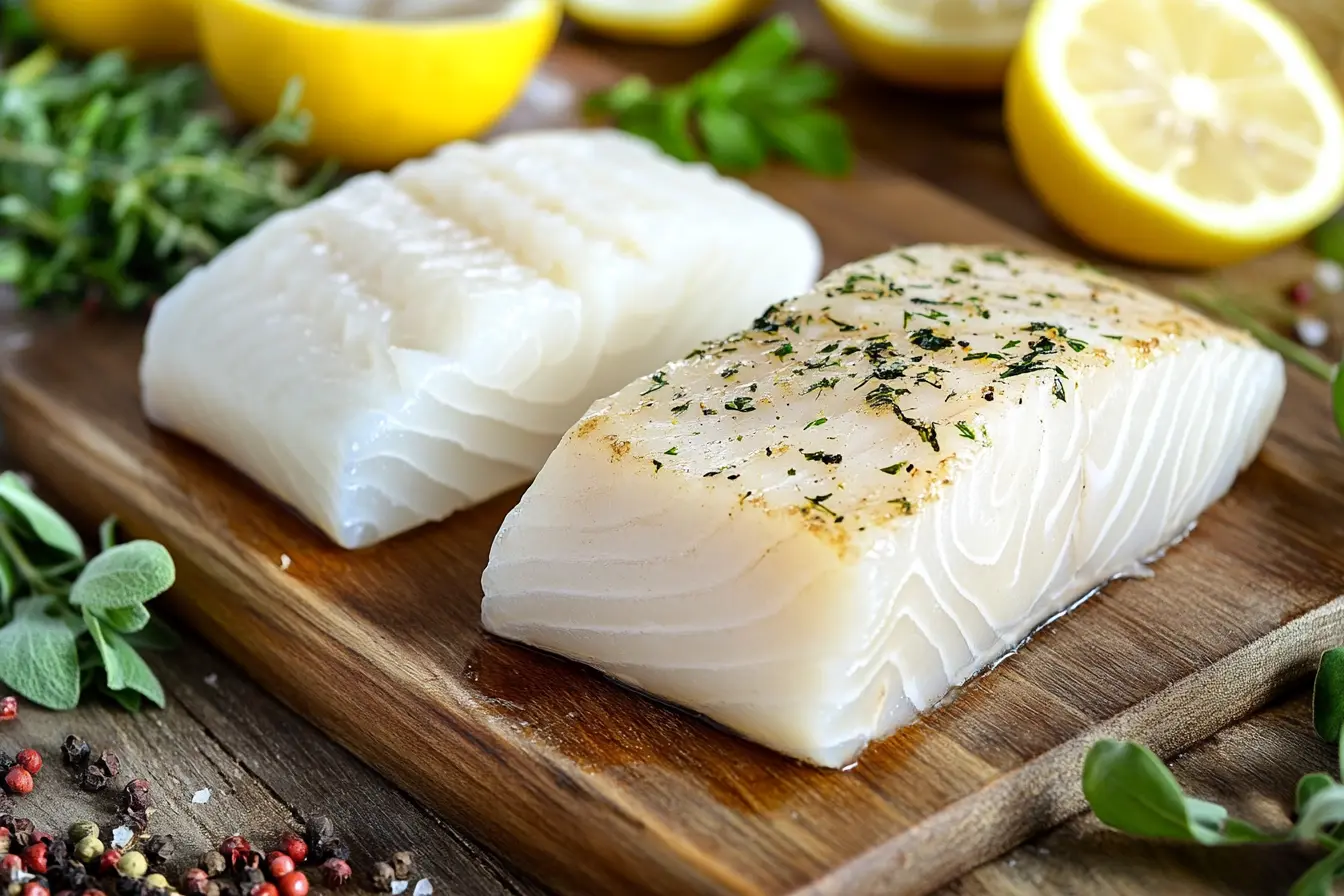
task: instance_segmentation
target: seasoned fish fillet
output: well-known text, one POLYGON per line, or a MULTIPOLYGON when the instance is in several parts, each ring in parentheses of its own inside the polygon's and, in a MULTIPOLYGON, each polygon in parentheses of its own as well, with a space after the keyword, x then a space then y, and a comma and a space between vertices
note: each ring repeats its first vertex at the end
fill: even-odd
POLYGON ((488 631, 580 660, 651 694, 689 708, 777 750, 823 766, 842 766, 873 740, 905 725, 1077 599, 1114 577, 1140 573, 1144 561, 1184 534, 1200 512, 1224 493, 1262 445, 1285 388, 1281 359, 1248 338, 1144 290, 1061 262, 982 248, 923 245, 843 267, 802 297, 772 306, 745 332, 711 344, 595 404, 565 437, 496 538, 484 579, 483 622, 488 631))
POLYGON ((301 209, 278 215, 185 280, 156 305, 147 333, 141 371, 144 408, 151 421, 210 448, 295 507, 346 548, 365 546, 528 481, 588 404, 709 337, 746 326, 768 302, 810 288, 819 272, 821 247, 803 218, 706 167, 675 162, 642 140, 614 131, 560 131, 511 136, 486 145, 461 141, 386 174, 365 174, 301 209))

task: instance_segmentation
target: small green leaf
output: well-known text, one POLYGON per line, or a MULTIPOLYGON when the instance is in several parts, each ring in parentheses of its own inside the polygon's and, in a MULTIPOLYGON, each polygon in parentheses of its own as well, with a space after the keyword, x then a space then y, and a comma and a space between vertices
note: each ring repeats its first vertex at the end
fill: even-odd
POLYGON ((613 115, 618 116, 652 100, 655 89, 646 77, 635 75, 624 78, 609 90, 597 92, 590 95, 585 102, 585 111, 591 115, 613 115))
POLYGON ((788 114, 774 114, 761 117, 759 123, 779 150, 803 167, 818 174, 836 176, 848 173, 853 163, 847 127, 840 118, 828 112, 817 110, 788 114))
POLYGON ((112 690, 102 685, 99 690, 103 694, 120 705, 129 712, 138 713, 142 708, 143 699, 140 694, 130 690, 112 690))
POLYGON ((1340 364, 1335 369, 1331 382, 1332 410, 1338 432, 1344 437, 1344 364, 1340 364))
POLYGON ((1327 855, 1312 866, 1297 880, 1289 891, 1289 896, 1332 896, 1334 879, 1344 866, 1344 844, 1340 844, 1327 855))
POLYGON ((1335 782, 1330 775, 1323 773, 1311 773, 1302 777, 1297 784, 1295 804, 1297 813, 1301 813, 1310 799, 1318 793, 1330 787, 1335 786, 1335 782))
POLYGON ((71 709, 77 704, 79 696, 79 667, 75 635, 67 623, 58 615, 51 615, 59 610, 56 599, 48 597, 33 597, 17 601, 14 619, 0 630, 0 680, 22 696, 40 705, 57 710, 71 709))
POLYGON ((119 657, 112 649, 108 639, 108 634, 98 617, 86 608, 83 612, 83 620, 97 650, 105 673, 107 686, 111 689, 118 690, 126 686, 125 678, 119 657))
POLYGON ((722 105, 706 105, 697 112, 698 125, 709 159, 717 169, 732 171, 751 171, 763 166, 766 156, 766 145, 748 118, 742 114, 722 105))
POLYGON ((1332 782, 1328 787, 1324 787, 1312 793, 1303 805, 1293 832, 1299 837, 1305 839, 1313 839, 1328 829, 1344 821, 1344 786, 1332 782))
POLYGON ((141 604, 136 604, 126 607, 112 608, 99 613, 100 620, 109 627, 121 633, 133 633, 141 631, 149 622, 151 617, 149 611, 141 604))
POLYGON ((777 68, 792 59, 803 47, 803 34, 791 15, 781 14, 767 20, 756 27, 713 67, 718 71, 731 70, 742 72, 758 72, 777 68))
MULTIPOLYGON (((161 684, 153 672, 132 646, 118 633, 110 631, 105 633, 107 643, 120 668, 123 685, 112 690, 130 689, 142 695, 161 708, 165 705, 166 698, 161 684)), ((112 686, 109 675, 109 688, 112 686)), ((107 657, 104 653, 105 666, 107 657)))
POLYGON ((150 600, 169 588, 175 579, 175 568, 170 555, 162 545, 152 541, 138 540, 114 546, 92 558, 73 585, 69 601, 75 606, 95 610, 129 607, 150 600))
POLYGON ((27 264, 27 253, 22 243, 16 240, 2 239, 0 243, 0 283, 16 284, 22 280, 27 264))
POLYGON ((81 559, 84 555, 83 545, 73 527, 53 509, 35 496, 21 478, 13 472, 7 471, 0 475, 0 499, 28 524, 36 537, 49 546, 81 559))
POLYGON ((141 631, 124 633, 126 641, 138 650, 169 651, 178 648, 181 644, 181 639, 173 629, 157 617, 151 617, 149 622, 141 631))
POLYGON ((13 598, 19 586, 19 581, 11 560, 6 553, 0 551, 0 619, 5 618, 8 614, 13 598))
POLYGON ((111 548, 116 544, 116 529, 118 522, 116 517, 109 517, 100 524, 99 531, 99 536, 100 550, 105 552, 111 548))
POLYGON ((1344 215, 1338 215, 1320 226, 1313 235, 1313 245, 1316 252, 1319 256, 1344 265, 1344 215))
POLYGON ((1341 729, 1344 725, 1344 648, 1334 648, 1323 653, 1319 663, 1313 690, 1313 718, 1317 734, 1328 743, 1334 743, 1340 739, 1341 729))
POLYGON ((700 153, 690 135, 690 114, 694 98, 688 89, 673 89, 666 92, 661 109, 657 144, 668 154, 683 161, 694 161, 700 158, 700 153))

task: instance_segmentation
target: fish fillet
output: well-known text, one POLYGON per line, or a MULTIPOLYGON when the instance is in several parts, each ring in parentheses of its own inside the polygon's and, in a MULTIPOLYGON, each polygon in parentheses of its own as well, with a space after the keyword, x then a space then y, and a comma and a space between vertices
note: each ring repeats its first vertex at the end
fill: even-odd
POLYGON ((1137 287, 1060 262, 984 248, 924 245, 843 267, 805 296, 771 306, 747 331, 710 345, 596 403, 566 436, 497 535, 484 579, 483 624, 493 633, 577 659, 660 698, 682 705, 777 750, 825 767, 848 764, 872 740, 906 724, 1099 584, 1144 570, 1141 563, 1184 534, 1258 452, 1283 395, 1282 360, 1246 337, 1137 287))
POLYGON ((387 173, 364 174, 302 208, 276 216, 181 283, 156 305, 148 328, 141 370, 144 409, 151 421, 208 447, 289 503, 347 548, 363 547, 528 481, 590 402, 710 337, 747 325, 765 304, 811 287, 820 270, 820 246, 814 231, 800 216, 704 166, 677 163, 638 138, 612 131, 557 131, 513 135, 486 145, 462 141, 387 173))

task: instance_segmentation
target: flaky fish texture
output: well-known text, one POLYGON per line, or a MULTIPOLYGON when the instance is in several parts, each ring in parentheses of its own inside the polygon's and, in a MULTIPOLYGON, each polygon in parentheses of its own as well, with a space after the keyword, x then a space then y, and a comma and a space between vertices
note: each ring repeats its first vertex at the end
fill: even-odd
POLYGON ((276 216, 171 291, 153 310, 141 370, 144 409, 151 421, 208 447, 292 505, 346 548, 363 547, 524 483, 537 472, 561 436, 593 401, 708 338, 746 326, 768 303, 811 287, 820 271, 820 246, 814 231, 799 215, 704 166, 678 163, 637 138, 613 131, 559 131, 513 135, 485 145, 461 141, 386 174, 365 174, 301 209, 276 216))
POLYGON ((1257 454, 1281 401, 1285 380, 1282 360, 1247 337, 1137 287, 1062 262, 987 248, 921 245, 843 267, 807 295, 769 307, 748 331, 714 343, 596 403, 567 435, 498 534, 484 578, 483 626, 494 633, 585 662, 652 695, 680 704, 774 749, 824 767, 848 764, 872 740, 908 723, 1102 582, 1143 571, 1142 563, 1185 533, 1257 454))

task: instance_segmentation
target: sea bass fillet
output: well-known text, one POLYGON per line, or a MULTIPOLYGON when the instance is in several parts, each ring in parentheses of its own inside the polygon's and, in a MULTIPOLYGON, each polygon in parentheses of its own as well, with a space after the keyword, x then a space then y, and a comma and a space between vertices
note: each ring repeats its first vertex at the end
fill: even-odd
POLYGON ((567 435, 498 534, 484 578, 483 622, 488 631, 588 663, 646 692, 688 708, 779 751, 826 767, 848 764, 868 743, 911 721, 1102 582, 1143 571, 1143 562, 1180 537, 1256 455, 1280 404, 1286 379, 1280 358, 1247 337, 1137 287, 1060 262, 984 248, 923 245, 843 267, 804 296, 771 306, 747 331, 714 343, 594 404, 567 435))
POLYGON ((208 447, 292 505, 347 549, 365 546, 528 481, 590 402, 713 336, 745 326, 771 301, 810 288, 820 271, 820 245, 812 228, 797 214, 706 167, 676 162, 638 138, 612 131, 559 131, 510 136, 485 145, 462 141, 385 174, 364 174, 303 208, 275 216, 179 285, 154 306, 141 369, 144 408, 151 421, 208 447))

